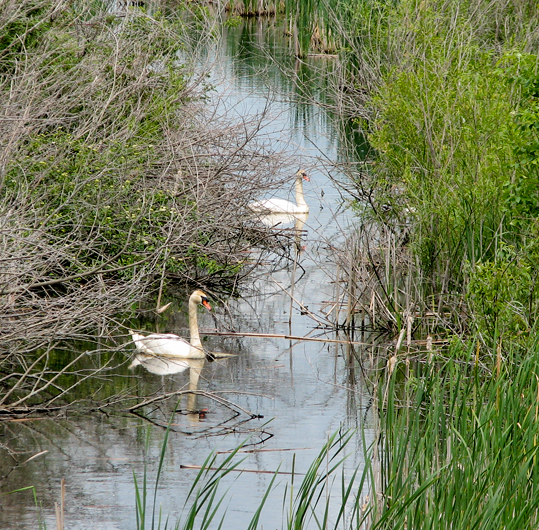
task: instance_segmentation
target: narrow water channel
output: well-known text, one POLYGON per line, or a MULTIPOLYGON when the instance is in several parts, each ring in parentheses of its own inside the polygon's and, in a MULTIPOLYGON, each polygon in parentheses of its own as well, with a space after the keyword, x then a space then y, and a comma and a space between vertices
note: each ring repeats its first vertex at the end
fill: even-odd
MULTIPOLYGON (((201 466, 211 451, 231 451, 246 440, 252 450, 239 466, 249 472, 231 474, 222 481, 221 492, 228 491, 223 507, 227 512, 223 528, 246 528, 273 475, 263 472, 282 471, 304 473, 330 435, 340 429, 364 429, 369 436, 368 394, 356 372, 357 366, 347 360, 347 346, 338 342, 310 341, 272 337, 221 337, 208 332, 205 343, 206 350, 234 354, 230 357, 187 367, 147 366, 123 367, 102 382, 103 387, 112 378, 122 381, 116 388, 118 393, 160 394, 188 388, 213 393, 222 400, 203 394, 181 398, 180 409, 203 411, 174 417, 157 494, 157 509, 172 522, 181 517, 186 497, 198 471, 188 466, 201 466)), ((296 102, 294 84, 281 71, 294 66, 282 28, 271 21, 248 20, 228 30, 217 53, 217 96, 240 113, 262 111, 270 96, 273 119, 267 134, 295 146, 299 163, 311 176, 304 190, 310 209, 302 227, 302 238, 296 264, 262 270, 240 300, 215 305, 213 313, 199 311, 201 333, 232 328, 238 332, 336 339, 335 333, 324 334, 318 325, 335 309, 334 246, 343 241, 353 217, 342 202, 341 194, 321 168, 319 157, 335 160, 339 157, 339 135, 320 107, 296 102), (274 66, 264 51, 281 58, 282 65, 274 66)), ((96 414, 59 420, 46 419, 5 424, 1 444, 36 457, 13 469, 6 448, 2 466, 3 492, 34 485, 37 505, 31 489, 5 496, 0 503, 0 528, 18 529, 39 528, 40 521, 55 529, 54 502, 59 502, 61 478, 66 480, 65 521, 69 529, 136 529, 134 473, 141 487, 145 468, 151 498, 167 424, 177 399, 141 408, 141 416, 96 414)), ((264 528, 281 528, 284 489, 290 477, 282 474, 263 511, 264 528)), ((186 327, 185 310, 172 310, 159 321, 159 331, 178 332, 186 327)), ((362 438, 359 434, 348 448, 349 457, 344 467, 350 472, 362 464, 362 438)), ((301 66, 314 98, 324 98, 324 87, 317 85, 314 70, 301 66)), ((283 188, 278 197, 293 197, 293 180, 288 189, 283 188)), ((331 59, 312 59, 320 69, 322 60, 331 68, 331 59)), ((131 344, 125 343, 126 356, 134 353, 131 344)), ((335 512, 339 511, 337 485, 335 493, 335 512)), ((100 391, 97 386, 87 389, 87 393, 100 391)))

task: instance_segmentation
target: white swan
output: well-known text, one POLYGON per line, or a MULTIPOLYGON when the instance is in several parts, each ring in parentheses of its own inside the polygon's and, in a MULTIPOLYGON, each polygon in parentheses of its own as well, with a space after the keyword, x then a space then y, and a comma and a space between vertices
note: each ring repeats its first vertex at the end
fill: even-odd
POLYGON ((303 178, 307 181, 310 180, 305 170, 301 169, 295 174, 295 182, 296 204, 286 200, 275 198, 259 201, 249 204, 249 208, 254 212, 266 214, 271 213, 302 214, 309 212, 309 208, 304 198, 303 185, 303 178))
POLYGON ((142 335, 130 330, 130 333, 138 351, 147 355, 152 355, 165 357, 196 358, 204 358, 205 354, 202 345, 199 334, 197 319, 197 311, 198 305, 203 304, 208 310, 212 310, 207 297, 201 290, 196 290, 191 295, 189 299, 189 315, 190 343, 185 339, 174 334, 151 334, 147 336, 142 335))
POLYGON ((298 213, 294 214, 282 213, 268 213, 266 214, 261 214, 259 217, 260 221, 265 225, 269 227, 280 227, 292 224, 295 224, 294 229, 299 231, 302 230, 309 216, 309 213, 298 213))

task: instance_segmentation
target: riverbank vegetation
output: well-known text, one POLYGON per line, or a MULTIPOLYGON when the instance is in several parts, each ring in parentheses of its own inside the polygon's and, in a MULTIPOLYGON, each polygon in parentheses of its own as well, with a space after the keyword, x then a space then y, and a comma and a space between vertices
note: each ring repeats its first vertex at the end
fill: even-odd
POLYGON ((333 54, 342 44, 339 28, 335 26, 335 14, 339 12, 346 3, 340 5, 340 1, 332 0, 318 1, 306 0, 299 2, 288 0, 270 1, 258 0, 230 0, 225 2, 225 9, 236 16, 251 17, 284 16, 287 23, 286 35, 290 38, 291 48, 297 58, 306 58, 310 53, 323 54, 333 54))
POLYGON ((371 518, 367 528, 425 527, 440 528, 533 528, 538 525, 534 470, 537 453, 537 368, 538 290, 537 241, 538 237, 537 106, 539 76, 537 48, 539 14, 532 2, 418 2, 405 0, 396 4, 387 2, 349 3, 346 58, 346 75, 339 81, 349 114, 368 139, 373 151, 371 157, 350 173, 363 222, 351 239, 341 267, 348 274, 349 305, 369 324, 392 329, 397 342, 389 352, 385 374, 378 387, 379 438, 369 453, 371 518), (449 341, 445 349, 436 344, 436 337, 449 341))
POLYGON ((374 164, 367 164, 354 179, 362 208, 385 226, 406 261, 416 291, 406 293, 408 308, 402 306, 404 285, 401 281, 387 301, 392 312, 439 313, 443 328, 449 311, 453 323, 466 321, 468 331, 477 333, 484 345, 492 346, 502 339, 523 343, 537 324, 537 188, 537 57, 536 53, 538 12, 530 2, 515 6, 505 1, 485 3, 479 0, 462 3, 404 1, 395 6, 376 1, 367 11, 361 8, 349 11, 350 19, 348 77, 349 102, 356 105, 355 120, 363 128, 374 151, 374 164))

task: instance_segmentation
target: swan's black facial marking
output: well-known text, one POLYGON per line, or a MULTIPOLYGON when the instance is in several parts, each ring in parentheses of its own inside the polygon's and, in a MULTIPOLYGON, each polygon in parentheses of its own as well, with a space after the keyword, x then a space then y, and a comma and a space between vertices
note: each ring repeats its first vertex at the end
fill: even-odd
POLYGON ((201 302, 203 306, 207 308, 209 310, 211 310, 211 305, 210 305, 208 300, 207 297, 203 296, 201 298, 201 302))
POLYGON ((298 172, 303 178, 303 179, 309 182, 310 180, 309 176, 308 175, 305 170, 301 170, 298 172))

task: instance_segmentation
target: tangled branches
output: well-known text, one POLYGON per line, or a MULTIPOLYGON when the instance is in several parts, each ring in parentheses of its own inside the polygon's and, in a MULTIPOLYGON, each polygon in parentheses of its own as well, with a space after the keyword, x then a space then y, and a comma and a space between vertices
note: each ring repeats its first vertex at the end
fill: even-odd
POLYGON ((285 157, 272 151, 262 132, 268 109, 253 118, 232 120, 224 107, 208 102, 207 72, 180 58, 192 56, 184 22, 177 16, 152 16, 135 10, 124 17, 75 9, 70 1, 7 1, 0 9, 0 290, 0 379, 8 395, 14 386, 33 386, 28 356, 37 351, 48 352, 55 341, 75 338, 98 326, 169 281, 187 281, 230 288, 254 266, 249 249, 267 244, 273 235, 246 220, 246 205, 264 189, 277 183, 273 177, 288 164, 285 157), (21 372, 27 375, 13 381, 13 367, 26 365, 21 372))

